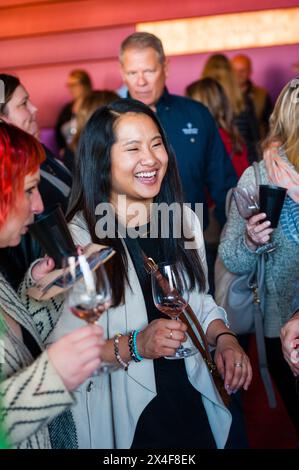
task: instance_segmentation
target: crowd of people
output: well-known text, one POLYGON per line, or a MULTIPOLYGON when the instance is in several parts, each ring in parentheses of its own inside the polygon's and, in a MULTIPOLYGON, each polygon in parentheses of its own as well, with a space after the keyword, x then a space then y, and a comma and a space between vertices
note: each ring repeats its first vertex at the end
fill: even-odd
POLYGON ((247 348, 243 349, 228 320, 229 314, 213 300, 215 260, 217 253, 230 272, 240 275, 251 271, 271 239, 276 249, 266 253, 264 331, 269 370, 299 436, 299 406, 295 382, 299 372, 296 348, 299 335, 299 274, 297 263, 299 252, 299 161, 299 80, 291 80, 282 90, 273 109, 269 94, 251 81, 252 66, 249 57, 239 54, 229 60, 225 55, 215 54, 207 60, 200 78, 188 86, 184 97, 172 94, 166 86, 168 64, 161 41, 151 33, 133 33, 122 42, 119 55, 122 78, 128 94, 122 99, 113 90, 94 90, 90 76, 83 70, 71 71, 67 84, 73 100, 62 109, 57 121, 56 134, 59 151, 57 156, 40 143, 35 106, 19 78, 2 73, 0 79, 4 85, 4 101, 0 106, 0 325, 4 340, 4 362, 0 364, 0 419, 8 442, 13 448, 180 449, 248 448, 239 390, 245 393, 253 378, 247 348), (41 247, 27 230, 35 216, 57 203, 61 205, 75 244, 81 249, 93 242, 112 247, 115 253, 105 266, 111 287, 112 304, 96 325, 82 326, 82 321, 69 313, 68 292, 47 300, 35 300, 27 292, 55 268, 54 260, 44 255, 41 247), (185 322, 167 317, 157 307, 152 296, 151 275, 145 271, 144 254, 159 264, 179 265, 188 282, 189 302, 203 329, 231 404, 224 403, 201 353, 175 361, 169 359, 181 345, 189 341, 185 322), (232 187, 248 188, 255 184, 252 162, 258 162, 262 183, 285 187, 287 192, 278 227, 274 231, 263 212, 244 220, 232 200, 226 224, 226 197, 232 187), (150 237, 155 205, 180 208, 179 236, 175 233, 172 219, 158 219, 157 237, 150 237), (102 202, 111 208, 104 222, 117 227, 114 237, 98 231, 104 216, 96 210, 102 202), (103 361, 117 369, 109 374, 93 374, 103 361), (207 232, 216 223, 218 236, 211 242, 207 232), (202 221, 198 219, 197 204, 203 204, 202 221), (135 210, 143 214, 136 224, 135 210), (126 227, 126 236, 121 235, 121 227, 126 227), (139 233, 137 237, 130 236, 130 230, 139 233), (219 237, 225 224, 225 236, 219 237), (124 196, 127 205, 119 204, 124 196), (168 236, 163 236, 166 225, 168 236))

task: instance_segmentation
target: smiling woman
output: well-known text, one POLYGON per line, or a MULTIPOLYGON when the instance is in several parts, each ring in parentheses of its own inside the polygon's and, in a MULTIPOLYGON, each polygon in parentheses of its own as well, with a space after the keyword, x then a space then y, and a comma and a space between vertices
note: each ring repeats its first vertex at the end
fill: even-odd
POLYGON ((159 191, 166 172, 168 161, 168 156, 160 133, 157 127, 150 117, 142 114, 127 113, 119 118, 115 126, 116 141, 111 150, 111 180, 112 184, 110 197, 112 204, 117 205, 117 197, 125 194, 128 204, 142 200, 143 204, 147 206, 151 203, 159 191))
MULTIPOLYGON (((170 149, 163 129, 155 113, 140 101, 126 99, 116 101, 97 110, 90 118, 80 139, 68 217, 73 238, 81 246, 94 242, 112 246, 117 254, 106 264, 111 285, 113 304, 106 314, 99 320, 104 327, 107 340, 103 348, 103 360, 119 367, 111 376, 101 375, 84 384, 77 395, 77 403, 72 410, 78 431, 79 448, 207 448, 224 447, 229 433, 231 417, 214 387, 209 371, 200 354, 180 360, 167 360, 163 356, 172 356, 181 343, 187 341, 185 324, 178 320, 166 318, 156 307, 153 301, 150 276, 146 273, 142 253, 146 254, 158 262, 178 265, 188 280, 189 300, 204 328, 209 342, 215 345, 217 336, 216 359, 219 369, 225 378, 228 393, 241 387, 246 389, 251 381, 251 369, 248 358, 226 326, 224 313, 207 293, 204 246, 200 224, 193 212, 193 226, 189 231, 188 240, 194 240, 193 248, 185 249, 185 230, 176 238, 173 229, 175 225, 172 217, 164 218, 161 212, 158 217, 158 229, 156 237, 142 237, 148 234, 147 228, 152 226, 154 202, 168 208, 173 204, 180 210, 180 229, 186 213, 181 201, 181 191, 175 157, 170 149), (114 236, 97 232, 97 223, 107 216, 100 212, 103 206, 108 209, 107 223, 118 227, 114 236), (162 237, 161 230, 166 224, 169 229, 169 236, 162 237), (144 215, 144 219, 136 221, 135 212, 144 215), (123 237, 120 228, 125 228, 123 237), (132 234, 137 229, 137 238, 132 234)), ((71 316, 66 307, 48 341, 57 340, 62 334, 79 327, 80 320, 71 316)))

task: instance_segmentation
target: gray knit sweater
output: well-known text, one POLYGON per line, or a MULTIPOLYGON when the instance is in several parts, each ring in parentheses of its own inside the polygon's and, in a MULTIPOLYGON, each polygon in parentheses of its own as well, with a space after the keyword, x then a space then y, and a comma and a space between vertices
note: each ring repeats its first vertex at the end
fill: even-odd
MULTIPOLYGON (((266 292, 264 330, 266 337, 278 337, 280 333, 280 328, 286 321, 292 312, 291 303, 294 295, 296 282, 299 277, 299 245, 285 236, 280 225, 274 231, 271 239, 277 246, 276 250, 269 254, 266 262, 265 277, 266 292)), ((250 272, 253 268, 258 255, 251 251, 249 249, 244 242, 245 223, 239 214, 233 199, 228 219, 226 232, 219 246, 219 255, 222 260, 229 271, 240 274, 250 272)), ((238 186, 242 187, 246 187, 250 184, 255 184, 255 177, 253 167, 249 167, 244 173, 239 181, 238 186)), ((261 182, 266 185, 269 181, 263 160, 259 165, 261 177, 261 182)))

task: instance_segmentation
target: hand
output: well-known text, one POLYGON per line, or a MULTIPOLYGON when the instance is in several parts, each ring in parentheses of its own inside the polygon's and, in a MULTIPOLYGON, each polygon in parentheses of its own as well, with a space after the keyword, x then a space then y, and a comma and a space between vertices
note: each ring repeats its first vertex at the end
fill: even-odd
POLYGON ((63 381, 67 389, 71 391, 75 389, 89 377, 100 365, 101 361, 100 356, 104 342, 103 337, 103 331, 101 327, 96 325, 89 325, 84 327, 80 328, 65 336, 49 347, 48 354, 50 360, 63 381))
POLYGON ((187 329, 186 325, 179 320, 158 319, 153 321, 142 331, 137 335, 137 347, 139 354, 143 357, 150 359, 156 359, 165 356, 172 356, 180 345, 187 339, 185 333, 187 329))
POLYGON ((270 221, 265 220, 267 215, 264 213, 260 213, 249 218, 246 224, 246 241, 249 247, 256 249, 259 246, 269 242, 270 240, 270 235, 273 231, 273 228, 270 228, 270 221))
POLYGON ((228 394, 234 393, 242 387, 247 391, 252 379, 252 368, 248 357, 237 341, 237 339, 230 335, 223 335, 218 338, 215 355, 215 362, 218 370, 224 379, 224 383, 228 394))
POLYGON ((280 338, 282 343, 282 351, 285 359, 289 365, 294 375, 297 376, 299 375, 299 348, 297 352, 297 348, 299 345, 299 312, 297 312, 284 326, 281 330, 280 338))
POLYGON ((55 265, 55 263, 53 259, 49 257, 45 257, 34 265, 31 272, 31 275, 34 281, 36 282, 40 280, 46 275, 54 269, 55 265))

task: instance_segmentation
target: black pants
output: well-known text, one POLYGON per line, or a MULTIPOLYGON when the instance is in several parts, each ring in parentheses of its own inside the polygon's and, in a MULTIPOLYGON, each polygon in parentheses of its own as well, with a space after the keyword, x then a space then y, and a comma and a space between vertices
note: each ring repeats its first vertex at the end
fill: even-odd
POLYGON ((299 438, 299 397, 296 391, 296 380, 283 356, 280 339, 278 338, 265 338, 267 358, 268 362, 269 370, 283 401, 290 418, 294 425, 297 432, 298 440, 299 438))

